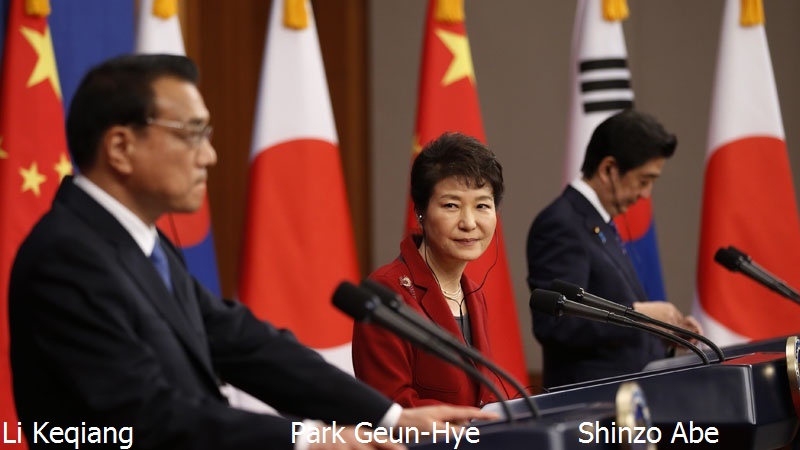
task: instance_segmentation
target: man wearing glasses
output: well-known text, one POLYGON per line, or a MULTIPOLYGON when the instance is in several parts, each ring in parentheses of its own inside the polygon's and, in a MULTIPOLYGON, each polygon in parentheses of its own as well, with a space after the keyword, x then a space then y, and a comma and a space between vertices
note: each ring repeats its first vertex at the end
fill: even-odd
MULTIPOLYGON (((164 448, 211 449, 292 448, 293 424, 290 419, 230 409, 217 387, 224 381, 239 387, 287 414, 341 424, 372 423, 376 426, 413 426, 429 430, 434 422, 459 422, 473 417, 489 418, 475 409, 447 407, 404 409, 322 360, 320 356, 298 343, 289 333, 259 321, 241 304, 216 298, 188 274, 178 251, 153 225, 163 213, 196 211, 204 200, 208 170, 218 159, 210 140, 209 112, 196 86, 197 68, 188 58, 168 55, 138 55, 115 58, 92 69, 83 79, 72 102, 67 121, 68 145, 81 175, 65 178, 49 212, 40 220, 20 248, 13 267, 9 295, 12 370, 16 407, 31 448, 62 442, 69 428, 90 436, 93 428, 129 431, 127 443, 138 449, 164 448)), ((326 441, 329 447, 351 448, 356 439, 345 439, 346 443, 326 441)), ((353 438, 352 427, 339 436, 353 438)), ((374 446, 395 449, 394 443, 374 446)))

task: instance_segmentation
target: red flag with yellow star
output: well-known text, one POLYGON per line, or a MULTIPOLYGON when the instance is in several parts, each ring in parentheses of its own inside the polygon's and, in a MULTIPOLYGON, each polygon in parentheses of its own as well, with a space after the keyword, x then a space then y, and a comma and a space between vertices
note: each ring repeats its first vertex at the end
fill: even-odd
MULTIPOLYGON (((455 131, 470 135, 485 143, 485 136, 479 106, 471 53, 464 23, 463 6, 460 0, 429 0, 423 47, 413 159, 423 146, 445 132, 455 131)), ((486 276, 486 281, 482 288, 487 299, 489 336, 492 348, 492 359, 520 381, 528 382, 515 302, 505 249, 501 224, 499 220, 496 232, 497 238, 479 259, 468 264, 466 274, 479 285, 486 276)), ((413 210, 413 203, 409 201, 406 230, 420 232, 413 210)))
POLYGON ((47 2, 31 2, 24 0, 13 0, 10 7, 0 83, 0 208, 3 212, 0 216, 0 400, 0 422, 16 424, 17 420, 13 402, 7 400, 12 398, 7 307, 7 297, 10 269, 19 245, 35 223, 49 207, 61 179, 73 171, 67 151, 60 86, 47 16, 50 8, 36 10, 34 3, 47 6, 47 2))

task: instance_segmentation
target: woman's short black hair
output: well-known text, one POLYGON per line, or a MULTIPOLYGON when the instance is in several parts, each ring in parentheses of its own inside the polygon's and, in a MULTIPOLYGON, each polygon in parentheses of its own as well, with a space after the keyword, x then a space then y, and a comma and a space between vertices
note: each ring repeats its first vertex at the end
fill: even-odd
POLYGON ((427 144, 414 160, 411 172, 411 194, 415 212, 418 216, 426 211, 435 186, 439 182, 448 178, 454 177, 461 181, 471 188, 481 188, 488 183, 491 188, 496 207, 500 205, 504 191, 502 167, 491 150, 475 138, 461 133, 453 132, 447 132, 427 144))

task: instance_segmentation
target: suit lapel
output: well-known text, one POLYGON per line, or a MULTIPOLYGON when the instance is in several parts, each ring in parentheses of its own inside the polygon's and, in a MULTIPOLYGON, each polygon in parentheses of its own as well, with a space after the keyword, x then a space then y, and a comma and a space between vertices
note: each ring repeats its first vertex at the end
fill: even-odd
POLYGON ((631 261, 628 256, 624 254, 617 239, 617 232, 607 223, 603 219, 595 208, 582 194, 569 185, 564 193, 575 209, 583 218, 583 228, 590 235, 590 239, 600 246, 616 267, 639 298, 646 300, 646 296, 631 261))
POLYGON ((636 274, 629 257, 624 253, 617 239, 616 231, 608 223, 601 223, 593 226, 591 220, 586 220, 587 227, 593 234, 595 229, 599 228, 606 238, 603 247, 604 250, 612 260, 626 279, 628 283, 642 300, 646 299, 646 295, 643 294, 637 274, 636 274))
POLYGON ((182 261, 179 254, 175 248, 162 233, 159 238, 165 243, 168 249, 166 253, 169 262, 171 279, 175 296, 182 311, 183 315, 187 320, 192 332, 201 338, 205 340, 205 331, 195 291, 194 281, 182 261))
POLYGON ((216 385, 216 381, 211 368, 210 356, 205 345, 202 331, 193 325, 191 320, 192 314, 188 314, 180 303, 190 303, 187 301, 181 302, 181 296, 186 300, 187 293, 185 276, 180 276, 182 271, 175 265, 174 257, 168 251, 173 286, 175 294, 169 292, 150 261, 135 244, 121 247, 118 254, 120 263, 140 288, 146 298, 168 324, 190 355, 195 358, 211 381, 216 385))
POLYGON ((463 341, 463 337, 452 313, 437 284, 432 290, 430 286, 420 286, 422 294, 419 299, 421 307, 430 320, 431 320, 452 334, 458 337, 463 341))
MULTIPOLYGON (((430 270, 418 251, 413 236, 409 236, 401 243, 401 258, 406 264, 415 287, 414 292, 421 309, 428 318, 440 327, 456 337, 462 344, 467 345, 461 331, 450 308, 430 270)), ((479 302, 479 294, 466 295, 478 287, 465 280, 462 275, 462 289, 465 294, 474 348, 488 356, 489 343, 487 338, 488 334, 487 325, 485 321, 485 310, 479 302)), ((469 380, 476 385, 478 399, 482 398, 485 388, 476 382, 469 380)), ((474 361, 468 362, 489 376, 488 368, 483 367, 479 368, 474 361)))
POLYGON ((458 337, 463 341, 460 330, 446 301, 443 296, 437 283, 418 251, 414 239, 410 235, 401 245, 401 256, 409 269, 419 305, 428 318, 452 334, 458 337))
POLYGON ((73 211, 79 216, 116 251, 119 264, 139 287, 144 297, 160 314, 190 355, 196 359, 209 380, 216 386, 216 382, 207 348, 198 334, 202 335, 202 323, 194 296, 188 294, 186 283, 191 281, 175 254, 174 248, 167 252, 173 284, 177 295, 183 296, 187 304, 194 304, 195 313, 187 314, 167 288, 152 263, 130 235, 114 217, 82 190, 74 185, 70 176, 62 182, 55 200, 73 211))
MULTIPOLYGON (((487 329, 485 303, 480 301, 481 295, 477 292, 467 296, 466 300, 469 316, 470 326, 472 330, 472 346, 482 354, 489 356, 490 350, 488 339, 489 333, 487 329)), ((468 285, 463 288, 465 293, 474 291, 478 286, 472 286, 470 282, 466 284, 468 285)))

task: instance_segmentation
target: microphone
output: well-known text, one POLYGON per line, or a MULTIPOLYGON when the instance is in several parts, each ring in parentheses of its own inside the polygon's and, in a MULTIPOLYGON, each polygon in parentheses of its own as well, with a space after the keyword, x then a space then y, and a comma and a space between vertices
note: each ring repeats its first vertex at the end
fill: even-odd
POLYGON ((497 387, 474 367, 463 360, 431 335, 413 326, 382 303, 378 297, 344 280, 333 293, 333 305, 356 321, 376 324, 410 342, 414 345, 458 367, 485 386, 499 399, 504 412, 509 423, 513 423, 513 417, 509 406, 503 401, 504 397, 499 391, 497 387))
POLYGON ((556 278, 551 284, 551 289, 563 295, 568 299, 589 306, 608 311, 621 316, 644 322, 664 328, 683 335, 691 337, 705 344, 714 351, 719 362, 724 361, 725 357, 722 351, 713 341, 702 335, 683 328, 656 319, 636 311, 632 308, 603 298, 587 292, 579 286, 556 278))
POLYGON ((752 261, 751 257, 732 246, 726 248, 721 248, 715 253, 714 260, 721 265, 733 272, 740 272, 764 286, 788 299, 800 304, 800 294, 795 290, 789 286, 782 280, 773 275, 752 261))
POLYGON ((398 315, 419 329, 433 336, 453 351, 459 354, 462 358, 473 361, 478 364, 482 364, 500 378, 507 380, 522 396, 534 419, 541 417, 539 410, 522 385, 513 377, 500 367, 488 359, 476 349, 463 345, 457 338, 432 321, 425 318, 406 305, 398 294, 382 284, 370 279, 366 279, 361 282, 361 287, 365 288, 378 296, 385 306, 392 310, 398 315))
POLYGON ((636 328, 652 333, 690 349, 697 354, 705 365, 709 364, 708 357, 697 347, 685 339, 652 326, 643 324, 626 317, 604 310, 581 304, 567 299, 560 293, 536 288, 531 295, 530 302, 531 307, 534 311, 557 317, 567 315, 624 326, 636 328))

